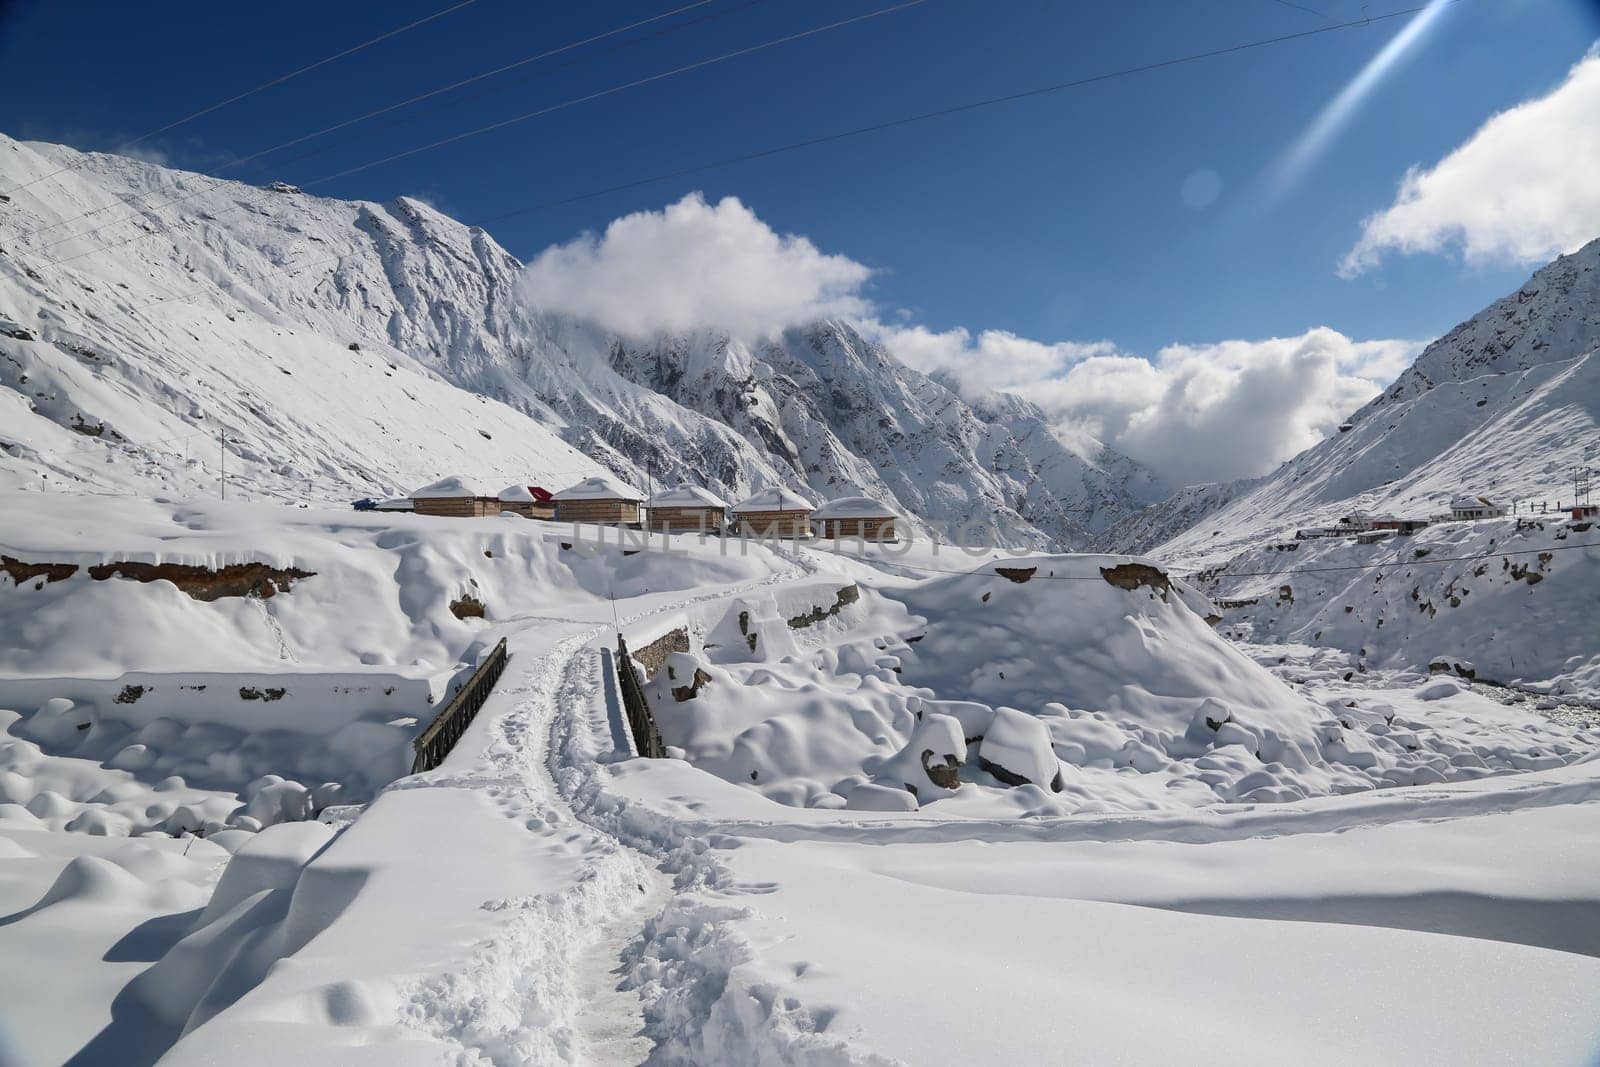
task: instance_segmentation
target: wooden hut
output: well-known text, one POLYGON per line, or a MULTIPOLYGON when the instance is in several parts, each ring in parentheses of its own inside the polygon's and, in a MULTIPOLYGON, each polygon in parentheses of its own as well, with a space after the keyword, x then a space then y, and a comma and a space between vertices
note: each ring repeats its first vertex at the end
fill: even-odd
POLYGON ((892 541, 896 539, 896 513, 878 501, 866 496, 847 496, 826 502, 818 508, 812 517, 820 535, 825 538, 835 539, 846 537, 875 541, 892 541))
POLYGON ((726 525, 727 503, 705 488, 689 485, 680 486, 658 493, 648 500, 648 525, 651 530, 675 532, 720 532, 726 525))
POLYGON ((498 515, 501 509, 497 497, 486 494, 472 481, 462 476, 452 475, 440 479, 413 492, 411 496, 414 511, 419 514, 452 517, 480 517, 498 515))
POLYGON ((646 499, 642 493, 613 476, 606 474, 588 478, 553 495, 556 521, 618 525, 637 525, 640 521, 639 505, 646 499))
POLYGON ((555 507, 552 494, 540 486, 512 485, 501 490, 498 497, 502 513, 516 514, 526 518, 549 520, 554 518, 555 507))
POLYGON ((1460 521, 1468 521, 1498 518, 1506 515, 1506 509, 1484 496, 1464 496, 1456 499, 1450 505, 1453 519, 1460 521))
POLYGON ((773 487, 758 492, 732 508, 738 531, 746 535, 791 538, 805 538, 811 535, 812 504, 797 494, 782 487, 773 487))

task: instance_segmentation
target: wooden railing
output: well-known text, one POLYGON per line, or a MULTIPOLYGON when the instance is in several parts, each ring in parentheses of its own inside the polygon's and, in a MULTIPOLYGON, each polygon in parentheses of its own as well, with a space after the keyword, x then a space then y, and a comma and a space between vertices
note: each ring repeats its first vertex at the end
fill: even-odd
POLYGON ((490 653, 480 663, 473 674, 414 741, 415 758, 412 767, 413 774, 433 769, 439 766, 476 716, 502 672, 508 658, 506 641, 503 637, 490 653))
POLYGON ((648 706, 638 674, 624 638, 618 635, 617 668, 621 698, 626 718, 639 756, 647 758, 665 758, 665 747, 648 706))

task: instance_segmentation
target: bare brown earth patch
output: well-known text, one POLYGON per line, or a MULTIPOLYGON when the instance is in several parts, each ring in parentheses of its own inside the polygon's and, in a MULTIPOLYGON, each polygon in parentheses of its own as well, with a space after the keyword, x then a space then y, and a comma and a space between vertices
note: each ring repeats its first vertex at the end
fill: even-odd
POLYGON ((799 629, 813 625, 837 614, 846 607, 857 602, 860 597, 859 587, 853 584, 837 590, 835 603, 827 608, 815 607, 808 613, 789 618, 786 622, 790 628, 799 629))
POLYGON ((1132 591, 1142 587, 1148 587, 1158 592, 1164 601, 1168 599, 1171 586, 1169 577, 1157 568, 1146 564, 1136 563, 1127 563, 1108 568, 1100 568, 1102 576, 1108 583, 1125 590, 1132 591))
POLYGON ((1037 567, 1020 568, 996 567, 994 573, 1012 582, 1019 584, 1026 583, 1036 574, 1037 567))
POLYGON ((37 564, 24 562, 5 555, 0 555, 0 570, 9 575, 18 587, 34 578, 44 577, 46 584, 64 580, 76 573, 78 565, 69 563, 47 563, 37 564))
POLYGON ((217 569, 194 565, 176 564, 156 564, 124 561, 96 565, 88 568, 89 577, 100 582, 116 576, 141 582, 169 581, 192 598, 208 602, 227 597, 252 597, 264 599, 289 590, 294 581, 314 576, 314 573, 294 568, 278 568, 262 563, 231 564, 217 569))

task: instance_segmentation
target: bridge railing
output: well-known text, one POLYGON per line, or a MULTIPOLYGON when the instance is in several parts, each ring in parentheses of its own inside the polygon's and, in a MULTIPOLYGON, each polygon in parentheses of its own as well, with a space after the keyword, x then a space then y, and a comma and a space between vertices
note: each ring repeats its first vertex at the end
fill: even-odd
POLYGON ((624 638, 619 633, 616 661, 622 704, 638 756, 648 758, 665 758, 665 747, 645 697, 638 673, 624 638))
POLYGON ((508 657, 506 640, 502 638, 488 655, 481 661, 473 674, 413 742, 415 755, 412 767, 413 774, 433 769, 439 766, 469 726, 485 702, 503 670, 508 657))

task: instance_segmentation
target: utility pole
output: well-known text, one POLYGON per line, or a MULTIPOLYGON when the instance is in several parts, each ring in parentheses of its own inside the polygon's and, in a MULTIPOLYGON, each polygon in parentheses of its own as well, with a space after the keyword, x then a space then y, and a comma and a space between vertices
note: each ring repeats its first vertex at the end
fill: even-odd
POLYGON ((1575 495, 1574 504, 1588 504, 1591 490, 1591 470, 1586 467, 1576 467, 1572 468, 1575 495))
POLYGON ((226 496, 226 475, 225 460, 226 456, 225 441, 225 430, 219 428, 220 481, 220 499, 225 500, 226 496))

